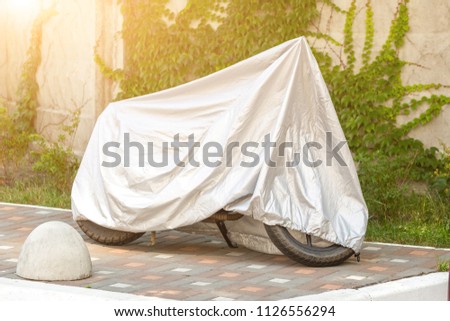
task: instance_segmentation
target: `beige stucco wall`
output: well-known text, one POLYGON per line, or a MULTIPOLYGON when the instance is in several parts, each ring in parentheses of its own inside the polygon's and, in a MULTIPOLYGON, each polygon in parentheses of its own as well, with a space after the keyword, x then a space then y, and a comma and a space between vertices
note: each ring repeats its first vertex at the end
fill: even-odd
MULTIPOLYGON (((86 145, 97 116, 112 98, 117 90, 117 84, 113 84, 102 76, 93 60, 94 45, 107 63, 116 68, 122 65, 123 46, 119 34, 122 19, 116 0, 54 0, 58 14, 45 25, 42 44, 42 63, 37 76, 40 87, 37 129, 52 137, 56 137, 60 123, 69 117, 77 108, 81 108, 81 118, 79 127, 73 142, 74 149, 81 155, 86 145)), ((400 57, 425 67, 410 66, 406 67, 403 77, 406 83, 411 84, 415 83, 438 82, 450 85, 450 0, 410 0, 410 30, 400 57)), ((52 0, 0 0, 0 97, 13 102, 16 98, 16 93, 21 67, 24 61, 32 22, 41 8, 51 4, 52 0), (18 2, 27 5, 19 7, 18 2)), ((421 139, 428 146, 444 143, 450 146, 450 136, 448 130, 450 123, 450 111, 448 107, 439 117, 424 127, 413 131, 412 135, 421 139)), ((396 7, 397 0, 372 0, 375 19, 375 51, 383 45, 396 7)), ((331 16, 330 12, 325 6, 319 26, 320 30, 329 33, 339 40, 343 39, 344 16, 335 13, 331 16)), ((359 9, 355 25, 356 52, 360 54, 364 39, 365 0, 358 0, 359 9)), ((175 12, 181 11, 187 0, 172 0, 170 7, 175 12)), ((334 0, 343 8, 348 8, 352 0, 334 0)), ((311 44, 319 47, 324 45, 319 41, 314 43, 311 38, 311 44)), ((440 91, 450 95, 450 89, 440 91)))
POLYGON ((0 0, 0 83, 0 97, 11 101, 15 100, 17 87, 21 71, 21 67, 25 59, 26 49, 28 45, 30 31, 32 23, 41 5, 36 2, 32 3, 26 10, 19 6, 14 4, 13 1, 0 0), (20 19, 16 18, 20 13, 20 19))
POLYGON ((25 54, 29 44, 29 35, 33 21, 41 9, 50 6, 54 3, 57 14, 46 23, 43 30, 42 45, 42 62, 37 75, 37 79, 40 87, 38 99, 39 105, 36 127, 38 131, 51 138, 56 138, 60 132, 61 124, 70 120, 75 110, 81 110, 79 127, 74 137, 68 139, 67 143, 73 144, 74 151, 81 155, 87 143, 96 119, 105 106, 112 98, 117 87, 103 77, 94 63, 94 48, 97 44, 97 50, 109 64, 118 67, 122 66, 122 43, 117 34, 121 25, 120 11, 115 0, 58 0, 54 1, 40 0, 20 0, 21 4, 14 0, 0 0, 0 72, 0 97, 12 102, 17 99, 16 94, 22 65, 26 58, 25 54))
MULTIPOLYGON (((403 71, 402 78, 407 85, 422 83, 439 83, 450 86, 450 0, 410 0, 409 6, 410 24, 410 29, 406 36, 405 43, 400 52, 400 57, 409 62, 420 65, 406 65, 403 71)), ((426 125, 413 130, 410 135, 423 141, 426 146, 433 146, 442 147, 442 143, 450 147, 450 107, 446 106, 440 116, 426 125)), ((374 23, 375 31, 373 57, 381 48, 387 37, 391 23, 397 8, 398 0, 372 0, 372 6, 374 13, 374 23)), ((333 36, 337 40, 343 42, 343 29, 345 21, 344 15, 333 13, 324 6, 322 17, 318 29, 333 36)), ((355 49, 359 64, 365 37, 365 6, 366 0, 358 0, 354 29, 355 49)), ((420 114, 424 109, 420 109, 408 116, 400 116, 398 120, 400 124, 405 122, 420 114)), ((349 8, 352 0, 333 0, 343 9, 349 8)), ((340 55, 344 56, 339 47, 332 47, 337 54, 331 54, 337 63, 340 55)), ((315 41, 311 38, 309 43, 319 46, 325 47, 323 41, 315 41)), ((441 88, 437 93, 450 95, 450 88, 441 88)), ((425 93, 419 93, 412 96, 419 97, 425 93)), ((331 48, 327 47, 331 53, 331 48)))

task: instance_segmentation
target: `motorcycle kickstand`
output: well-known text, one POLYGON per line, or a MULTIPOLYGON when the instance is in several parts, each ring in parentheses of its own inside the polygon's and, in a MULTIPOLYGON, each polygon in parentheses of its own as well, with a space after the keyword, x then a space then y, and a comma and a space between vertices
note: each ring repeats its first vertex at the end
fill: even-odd
POLYGON ((230 248, 238 248, 237 244, 231 241, 228 236, 228 232, 225 224, 224 221, 222 221, 216 220, 216 224, 218 227, 221 233, 227 244, 230 248))

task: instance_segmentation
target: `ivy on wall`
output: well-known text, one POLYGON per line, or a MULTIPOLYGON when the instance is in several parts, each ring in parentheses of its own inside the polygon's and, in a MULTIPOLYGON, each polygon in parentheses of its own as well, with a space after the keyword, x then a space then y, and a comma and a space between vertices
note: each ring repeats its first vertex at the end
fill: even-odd
POLYGON ((29 46, 26 55, 26 60, 23 65, 17 93, 18 97, 17 102, 16 125, 19 130, 24 131, 34 131, 34 124, 37 114, 39 86, 36 77, 38 69, 41 63, 42 57, 41 47, 42 39, 43 27, 48 20, 56 14, 55 8, 52 8, 41 11, 33 23, 31 30, 29 46))
POLYGON ((319 16, 315 0, 285 0, 276 2, 262 0, 232 1, 210 0, 190 0, 185 8, 176 15, 165 7, 169 0, 123 0, 121 9, 124 18, 122 34, 125 45, 125 66, 123 70, 112 70, 102 62, 101 58, 97 55, 96 60, 105 74, 120 82, 121 91, 117 98, 120 99, 150 93, 181 84, 217 71, 269 48, 296 37, 306 34, 312 20, 319 16))
POLYGON ((439 114, 444 106, 450 102, 450 97, 439 95, 424 95, 417 99, 407 100, 410 94, 441 88, 440 84, 426 84, 404 85, 401 79, 402 68, 408 63, 399 59, 398 52, 403 44, 405 36, 409 29, 409 25, 407 1, 400 1, 396 15, 392 23, 389 34, 383 46, 374 59, 370 60, 373 44, 374 29, 373 22, 373 12, 371 8, 371 2, 367 0, 366 21, 366 36, 362 56, 362 66, 358 71, 354 70, 356 59, 353 47, 353 25, 356 9, 356 1, 352 1, 351 5, 346 15, 344 34, 344 48, 347 64, 343 67, 332 64, 329 56, 324 52, 319 53, 322 72, 327 83, 341 121, 345 133, 353 150, 363 152, 383 151, 389 153, 403 152, 419 142, 405 137, 415 127, 426 124, 439 114), (412 120, 400 126, 396 125, 397 116, 407 114, 418 109, 421 104, 427 106, 424 112, 412 120))
MULTIPOLYGON (((443 108, 450 103, 450 96, 431 94, 427 91, 436 92, 443 85, 435 83, 406 85, 402 82, 401 73, 407 62, 400 59, 398 54, 409 28, 408 0, 400 0, 386 40, 379 52, 372 54, 374 33, 373 11, 370 0, 366 1, 365 40, 361 57, 361 67, 355 71, 355 63, 358 59, 353 48, 353 26, 357 7, 354 0, 345 14, 344 41, 343 48, 346 64, 334 65, 328 53, 314 50, 349 144, 359 165, 358 173, 368 207, 373 216, 378 218, 395 217, 414 204, 409 198, 415 182, 426 182, 446 200, 450 199, 450 152, 448 148, 442 153, 435 147, 425 148, 421 141, 409 137, 408 134, 412 129, 426 124, 439 115, 443 108), (419 107, 422 112, 407 123, 398 126, 398 117, 418 111, 419 107)), ((442 214, 449 230, 450 213, 442 214)))
POLYGON ((29 183, 42 185, 49 184, 53 189, 63 193, 69 192, 80 162, 73 152, 71 146, 66 145, 66 136, 73 136, 79 123, 80 109, 76 110, 71 116, 69 124, 61 124, 61 131, 57 140, 52 142, 37 133, 34 126, 37 114, 39 86, 37 80, 37 73, 42 61, 42 52, 41 48, 42 42, 43 28, 46 22, 57 13, 53 7, 40 11, 32 24, 28 49, 26 53, 26 59, 23 65, 17 92, 17 107, 12 115, 0 103, 0 183, 9 185, 29 183), (31 170, 35 175, 30 176, 31 170))
MULTIPOLYGON (((120 82, 121 91, 116 99, 142 95, 178 85, 214 72, 283 42, 303 35, 323 39, 341 48, 344 54, 339 64, 335 64, 328 52, 312 48, 318 61, 351 149, 360 165, 359 172, 365 192, 381 184, 371 176, 383 173, 393 186, 409 180, 433 180, 433 172, 445 170, 447 157, 440 158, 436 148, 426 149, 421 142, 406 136, 412 129, 430 122, 450 101, 448 96, 420 93, 441 88, 441 84, 426 84, 404 85, 401 79, 401 72, 407 62, 401 60, 398 54, 409 28, 408 0, 400 0, 387 39, 379 52, 373 53, 374 28, 372 4, 370 0, 365 1, 365 39, 361 57, 357 57, 354 48, 353 30, 355 17, 359 9, 355 0, 344 10, 329 0, 291 0, 277 1, 251 0, 247 1, 189 0, 186 7, 176 15, 166 8, 168 0, 122 0, 121 7, 124 19, 122 34, 125 46, 125 66, 123 70, 111 70, 97 54, 96 61, 105 75, 120 82), (310 32, 311 26, 320 16, 317 3, 330 7, 334 13, 345 15, 344 40, 342 44, 326 34, 310 32), (424 111, 412 120, 400 126, 396 125, 398 116, 416 111, 419 107, 424 111), (358 61, 362 62, 360 68, 354 67, 358 61), (421 98, 410 99, 412 93, 421 98)), ((379 191, 373 193, 373 209, 379 201, 379 191)), ((447 179, 443 188, 449 196, 447 179)))

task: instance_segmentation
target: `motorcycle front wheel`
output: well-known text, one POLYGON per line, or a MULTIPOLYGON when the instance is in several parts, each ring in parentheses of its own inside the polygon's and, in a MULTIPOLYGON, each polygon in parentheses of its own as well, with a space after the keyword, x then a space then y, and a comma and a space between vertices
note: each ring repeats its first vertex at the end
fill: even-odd
POLYGON ((312 237, 306 235, 306 242, 302 242, 290 232, 287 228, 277 225, 265 225, 266 231, 270 239, 279 250, 285 255, 291 259, 304 265, 312 267, 318 267, 335 266, 342 263, 355 253, 353 250, 336 244, 332 244, 327 246, 316 246, 312 241, 312 237))

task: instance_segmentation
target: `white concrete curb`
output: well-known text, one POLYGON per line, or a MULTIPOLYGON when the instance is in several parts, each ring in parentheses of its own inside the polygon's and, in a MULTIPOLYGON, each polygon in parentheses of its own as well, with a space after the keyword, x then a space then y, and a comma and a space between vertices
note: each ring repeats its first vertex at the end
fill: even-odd
POLYGON ((45 210, 54 211, 60 211, 71 212, 71 210, 70 209, 66 209, 51 207, 42 206, 34 205, 22 204, 14 203, 0 202, 0 205, 7 206, 15 206, 28 208, 32 208, 45 210))
MULTIPOLYGON (((439 272, 421 276, 413 277, 365 287, 357 289, 347 289, 331 291, 319 294, 296 297, 281 301, 444 301, 447 299, 448 279, 448 272, 439 272)), ((113 301, 117 300, 132 301, 169 301, 171 300, 155 297, 151 297, 93 289, 16 279, 0 278, 0 301, 6 300, 10 301, 21 300, 35 300, 40 301, 47 300, 68 301, 66 300, 87 301, 113 301)))
POLYGON ((122 293, 101 290, 62 285, 52 284, 40 282, 17 279, 0 278, 0 301, 22 301, 26 300, 39 301, 74 301, 115 301, 119 300, 128 301, 153 301, 157 300, 162 301, 168 301, 157 297, 151 297, 122 293))
POLYGON ((396 243, 386 243, 369 241, 365 241, 364 244, 367 245, 372 245, 387 246, 391 246, 409 248, 416 248, 428 250, 435 250, 450 251, 450 248, 443 248, 427 246, 413 245, 402 244, 396 243))
POLYGON ((448 288, 448 272, 439 272, 431 274, 402 279, 356 289, 348 289, 336 290, 314 295, 301 296, 285 300, 288 301, 446 301, 448 288))

